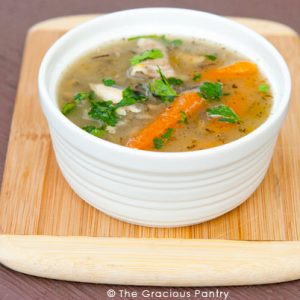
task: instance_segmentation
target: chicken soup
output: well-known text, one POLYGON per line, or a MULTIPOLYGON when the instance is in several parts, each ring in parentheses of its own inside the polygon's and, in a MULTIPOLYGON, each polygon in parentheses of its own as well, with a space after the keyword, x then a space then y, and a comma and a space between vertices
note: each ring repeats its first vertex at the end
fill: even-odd
POLYGON ((243 137, 261 125, 268 117, 272 104, 272 93, 268 82, 259 69, 257 65, 233 50, 227 49, 221 45, 198 39, 176 38, 169 36, 150 35, 134 37, 112 42, 93 50, 77 60, 63 73, 58 88, 58 102, 63 114, 83 130, 94 136, 127 147, 143 150, 171 152, 193 151, 216 147, 243 137))

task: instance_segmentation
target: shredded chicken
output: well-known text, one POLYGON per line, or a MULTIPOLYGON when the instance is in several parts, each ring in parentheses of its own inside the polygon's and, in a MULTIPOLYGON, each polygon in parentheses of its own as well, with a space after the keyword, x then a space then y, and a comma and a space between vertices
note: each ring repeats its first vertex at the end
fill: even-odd
POLYGON ((122 91, 124 90, 115 87, 107 86, 101 83, 97 84, 90 83, 90 87, 95 93, 98 97, 104 100, 110 100, 114 103, 118 103, 122 98, 122 91))
POLYGON ((178 49, 178 50, 175 51, 175 55, 174 56, 176 60, 180 64, 187 65, 185 64, 194 65, 200 65, 204 62, 206 58, 202 55, 198 55, 186 52, 178 49))
POLYGON ((147 50, 154 49, 160 49, 163 54, 163 58, 154 59, 150 60, 146 60, 132 67, 128 71, 128 77, 138 77, 142 75, 152 78, 157 78, 160 76, 157 72, 157 67, 159 66, 163 74, 167 77, 175 77, 175 70, 171 67, 168 56, 166 48, 163 44, 158 41, 154 39, 144 38, 140 38, 137 43, 138 47, 138 52, 140 53, 147 50))
MULTIPOLYGON (((105 85, 101 83, 97 84, 92 84, 91 82, 90 87, 100 99, 107 101, 109 100, 116 104, 117 103, 121 101, 123 97, 122 93, 124 89, 109 86, 105 86, 105 85)), ((129 111, 134 113, 138 113, 142 110, 134 104, 132 105, 126 106, 118 108, 116 111, 118 115, 123 116, 127 115, 128 110, 129 111)))

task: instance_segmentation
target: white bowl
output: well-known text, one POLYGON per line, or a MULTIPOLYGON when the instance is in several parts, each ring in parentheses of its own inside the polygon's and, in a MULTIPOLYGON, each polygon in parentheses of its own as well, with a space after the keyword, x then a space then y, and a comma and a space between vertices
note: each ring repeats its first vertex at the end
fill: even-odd
POLYGON ((42 62, 39 74, 39 89, 41 106, 48 121, 55 154, 62 173, 74 191, 83 199, 96 208, 114 217, 132 223, 150 226, 162 226, 166 227, 187 225, 202 222, 219 216, 239 205, 251 195, 262 181, 269 165, 278 133, 287 112, 291 86, 289 71, 282 57, 274 47, 258 34, 228 19, 211 14, 198 11, 168 8, 148 8, 123 11, 101 16, 75 28, 63 36, 49 49, 42 62), (163 153, 131 149, 96 138, 82 130, 61 114, 56 97, 57 84, 62 72, 75 60, 88 51, 106 42, 126 37, 152 33, 203 38, 220 43, 245 55, 260 66, 261 71, 266 75, 272 87, 274 102, 271 114, 264 124, 246 136, 228 144, 210 149, 191 152, 163 153))

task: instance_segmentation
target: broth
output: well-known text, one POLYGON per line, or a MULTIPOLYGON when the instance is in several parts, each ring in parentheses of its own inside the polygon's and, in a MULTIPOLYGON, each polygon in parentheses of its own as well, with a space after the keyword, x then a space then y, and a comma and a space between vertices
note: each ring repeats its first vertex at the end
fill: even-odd
POLYGON ((243 137, 261 125, 268 117, 272 104, 272 95, 266 78, 261 74, 256 66, 243 56, 222 46, 199 39, 176 38, 168 36, 152 36, 119 40, 100 47, 79 58, 63 73, 58 86, 58 102, 64 114, 75 124, 99 138, 121 145, 144 150, 175 152, 199 150, 218 146, 243 137), (196 106, 194 110, 188 105, 188 101, 196 106))

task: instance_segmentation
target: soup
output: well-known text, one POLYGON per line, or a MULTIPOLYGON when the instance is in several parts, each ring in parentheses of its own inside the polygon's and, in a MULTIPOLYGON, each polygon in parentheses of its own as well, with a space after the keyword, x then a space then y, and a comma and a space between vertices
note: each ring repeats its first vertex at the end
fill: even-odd
POLYGON ((150 35, 119 40, 98 48, 78 59, 64 72, 58 86, 58 101, 63 114, 79 127, 96 137, 121 145, 137 149, 154 151, 175 152, 200 150, 222 145, 243 137, 261 125, 268 117, 272 104, 272 95, 268 82, 255 64, 239 54, 220 45, 199 39, 176 38, 169 36, 150 35))

